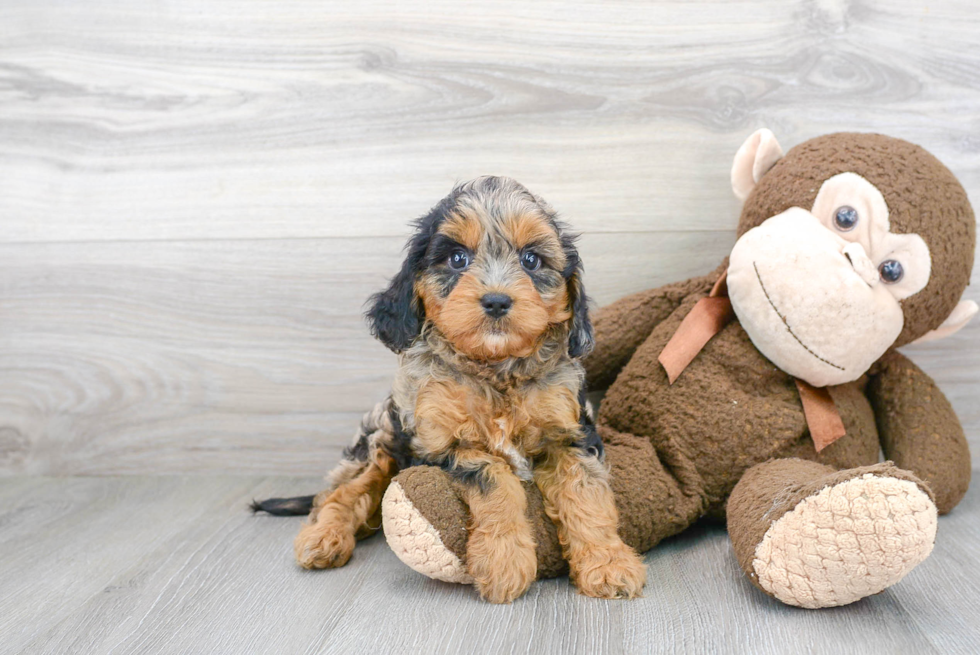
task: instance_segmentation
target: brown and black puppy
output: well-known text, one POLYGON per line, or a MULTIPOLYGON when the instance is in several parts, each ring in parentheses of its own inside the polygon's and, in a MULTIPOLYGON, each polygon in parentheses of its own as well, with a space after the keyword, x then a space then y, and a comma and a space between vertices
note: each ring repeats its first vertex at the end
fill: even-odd
POLYGON ((602 461, 602 448, 584 404, 584 371, 578 360, 592 349, 592 333, 581 276, 582 267, 573 241, 548 205, 512 179, 486 176, 459 186, 416 224, 403 267, 387 289, 373 297, 367 314, 374 335, 400 356, 391 396, 367 415, 344 460, 331 474, 329 488, 312 499, 260 502, 255 508, 283 514, 312 500, 311 519, 295 539, 296 560, 307 569, 342 566, 350 557, 357 538, 369 535, 380 526, 380 500, 393 476, 413 463, 440 466, 458 482, 469 505, 467 570, 483 597, 493 602, 509 602, 523 594, 536 577, 537 559, 522 480, 533 480, 541 491, 546 512, 554 523, 575 583, 584 594, 600 597, 637 597, 645 583, 645 568, 638 556, 617 536, 618 515, 602 461))

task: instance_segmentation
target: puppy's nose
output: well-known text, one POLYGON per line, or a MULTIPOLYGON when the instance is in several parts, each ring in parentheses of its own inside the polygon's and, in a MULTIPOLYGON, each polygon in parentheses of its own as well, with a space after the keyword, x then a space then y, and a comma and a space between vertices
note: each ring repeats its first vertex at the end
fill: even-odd
POLYGON ((486 314, 494 318, 499 318, 507 314, 513 303, 512 298, 506 294, 498 293, 485 294, 481 299, 481 304, 486 314))

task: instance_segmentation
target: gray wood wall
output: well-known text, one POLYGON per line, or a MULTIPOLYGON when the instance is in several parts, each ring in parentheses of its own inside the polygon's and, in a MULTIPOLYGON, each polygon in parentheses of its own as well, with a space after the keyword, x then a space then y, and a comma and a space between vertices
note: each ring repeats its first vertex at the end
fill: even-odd
MULTIPOLYGON (((323 471, 350 437, 361 412, 386 394, 395 358, 370 338, 360 316, 363 301, 397 269, 409 219, 420 215, 458 181, 489 172, 514 176, 549 200, 581 233, 589 289, 600 305, 637 290, 702 273, 714 267, 730 247, 739 207, 727 183, 732 155, 745 137, 761 125, 772 128, 786 147, 822 133, 840 130, 880 131, 921 143, 948 164, 980 207, 980 12, 975 1, 799 0, 632 2, 395 2, 319 0, 1 1, 0 6, 0 473, 73 474, 207 472, 308 474, 323 471)), ((952 338, 907 352, 939 381, 960 414, 973 444, 980 447, 980 324, 952 338)))

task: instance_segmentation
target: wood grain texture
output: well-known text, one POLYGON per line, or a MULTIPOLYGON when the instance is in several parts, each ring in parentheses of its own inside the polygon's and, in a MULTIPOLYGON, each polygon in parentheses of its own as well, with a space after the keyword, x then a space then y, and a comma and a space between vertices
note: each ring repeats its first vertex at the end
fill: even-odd
MULTIPOLYGON (((0 471, 46 474, 169 473, 208 471, 317 474, 337 459, 357 427, 362 413, 387 394, 396 358, 370 336, 361 314, 368 289, 379 289, 400 264, 401 238, 216 241, 0 245, 3 284, 0 374, 0 471)), ((679 232, 630 235, 635 250, 623 254, 620 235, 595 234, 583 237, 582 248, 590 269, 609 261, 609 273, 588 288, 600 302, 607 302, 643 283, 633 277, 647 259, 674 261, 672 268, 692 276, 719 261, 731 246, 730 234, 695 235, 679 232)))
POLYGON ((973 191, 980 185, 977 15, 971 1, 928 3, 912 0, 786 0, 575 3, 559 2, 425 3, 284 1, 131 3, 103 0, 75 3, 41 0, 27 4, 7 1, 0 32, 2 179, 6 241, 293 237, 401 234, 405 218, 425 211, 453 181, 489 172, 513 175, 559 205, 584 231, 668 229, 678 221, 689 229, 730 229, 737 206, 726 185, 730 158, 745 136, 759 125, 771 126, 787 144, 839 129, 885 131, 923 143, 950 165, 973 191))
MULTIPOLYGON (((395 359, 370 338, 360 318, 362 303, 396 270, 409 219, 421 214, 460 180, 484 173, 512 174, 545 197, 581 232, 588 288, 600 305, 633 291, 700 274, 714 267, 731 245, 738 206, 727 181, 731 157, 747 133, 769 125, 787 147, 814 135, 843 129, 884 131, 923 144, 951 167, 976 201, 980 185, 980 16, 971 2, 800 0, 482 3, 290 0, 127 2, 116 0, 0 2, 0 473, 74 474, 216 472, 316 474, 338 455, 362 413, 386 393, 395 359)), ((980 446, 980 328, 972 327, 950 340, 910 351, 951 397, 974 446, 980 446)))
POLYGON ((481 602, 472 588, 429 580, 402 565, 380 536, 361 542, 350 563, 338 571, 308 572, 293 564, 290 543, 300 520, 250 515, 245 505, 254 496, 308 492, 318 480, 297 478, 128 476, 120 478, 9 478, 0 480, 0 559, 0 653, 428 653, 788 653, 973 653, 980 637, 978 587, 980 577, 972 563, 980 554, 980 494, 974 488, 954 513, 941 519, 935 553, 899 584, 881 594, 844 608, 810 611, 787 607, 761 594, 741 575, 724 530, 714 525, 700 525, 648 553, 649 583, 645 597, 634 601, 605 601, 579 596, 564 578, 534 584, 526 596, 507 607, 481 602))

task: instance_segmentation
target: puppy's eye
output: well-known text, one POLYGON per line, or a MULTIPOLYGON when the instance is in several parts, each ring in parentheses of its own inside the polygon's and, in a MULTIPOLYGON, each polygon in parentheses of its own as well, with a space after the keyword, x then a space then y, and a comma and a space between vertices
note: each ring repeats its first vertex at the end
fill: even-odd
POLYGON ((456 271, 461 271, 468 267, 470 263, 470 256, 465 250, 455 250, 449 255, 448 264, 450 268, 456 271))
POLYGON ((879 273, 883 282, 890 284, 894 284, 901 280, 904 275, 904 270, 902 264, 895 260, 886 260, 879 265, 879 273))
POLYGON ((842 231, 849 231, 853 229, 858 222, 859 218, 858 212, 852 207, 848 206, 842 206, 836 210, 834 217, 835 226, 842 231))
POLYGON ((530 272, 537 271, 541 266, 542 260, 537 254, 532 251, 524 251, 521 256, 521 264, 524 269, 530 272))

